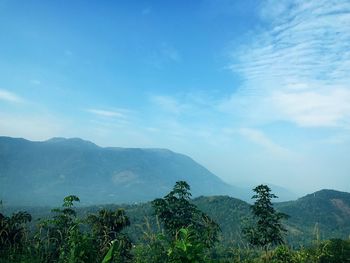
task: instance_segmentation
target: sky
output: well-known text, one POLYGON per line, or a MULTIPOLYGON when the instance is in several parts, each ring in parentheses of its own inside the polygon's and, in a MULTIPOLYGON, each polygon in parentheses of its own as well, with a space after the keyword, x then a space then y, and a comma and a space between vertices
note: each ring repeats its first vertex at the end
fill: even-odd
POLYGON ((270 183, 288 188, 300 195, 325 188, 350 191, 350 2, 346 0, 255 0, 107 1, 67 1, 34 1, 0 0, 0 135, 37 140, 46 140, 52 137, 79 137, 103 146, 166 148, 188 155, 227 182, 238 185, 270 183))

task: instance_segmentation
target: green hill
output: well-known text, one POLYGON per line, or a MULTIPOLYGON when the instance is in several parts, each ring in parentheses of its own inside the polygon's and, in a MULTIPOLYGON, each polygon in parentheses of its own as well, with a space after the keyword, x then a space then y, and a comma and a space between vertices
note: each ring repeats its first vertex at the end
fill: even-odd
POLYGON ((318 236, 322 239, 328 239, 334 237, 349 238, 350 234, 350 194, 346 192, 342 192, 333 190, 323 190, 307 195, 295 201, 277 203, 275 208, 291 216, 288 221, 290 233, 293 240, 300 240, 300 242, 309 242, 311 236, 314 240, 318 236))
MULTIPOLYGON (((316 241, 318 234, 320 239, 341 238, 349 238, 350 234, 350 193, 341 192, 332 190, 322 190, 293 201, 276 203, 274 205, 276 209, 289 215, 291 217, 285 223, 288 230, 288 234, 287 239, 289 243, 297 246, 303 244, 309 244, 316 241)), ((202 211, 206 213, 221 226, 223 242, 242 242, 241 230, 244 220, 250 217, 250 205, 242 200, 226 196, 211 196, 209 197, 200 197, 193 199, 193 203, 197 205, 202 211)), ((152 218, 152 210, 150 204, 141 204, 143 205, 125 206, 126 210, 136 225, 142 224, 145 217, 152 218)))
MULTIPOLYGON (((309 244, 317 240, 317 233, 320 239, 341 238, 347 239, 350 234, 350 193, 346 193, 332 190, 322 190, 303 197, 295 201, 276 203, 274 205, 277 210, 288 214, 290 217, 285 223, 288 230, 287 241, 291 244, 296 246, 309 244)), ((249 204, 241 200, 227 196, 201 196, 191 201, 218 223, 222 231, 221 241, 226 243, 245 243, 241 234, 241 229, 245 220, 251 216, 249 204)), ((140 238, 147 218, 154 230, 157 228, 155 219, 152 208, 149 202, 147 203, 128 205, 122 205, 131 221, 131 225, 127 232, 135 239, 140 238)), ((93 206, 94 207, 81 208, 79 212, 84 213, 97 211, 101 207, 93 206)), ((106 206, 113 209, 121 206, 113 204, 106 206)))
MULTIPOLYGON (((345 239, 349 238, 350 232, 350 193, 342 192, 331 190, 323 190, 307 195, 295 201, 276 203, 274 205, 276 209, 289 215, 290 217, 285 223, 288 230, 287 241, 296 246, 309 244, 317 240, 317 234, 320 239, 341 238, 345 239)), ((218 223, 222 231, 221 242, 244 242, 241 235, 241 230, 244 220, 250 217, 250 205, 241 200, 227 196, 200 196, 191 201, 218 223)), ((78 211, 81 216, 97 211, 103 207, 113 209, 123 207, 130 219, 131 225, 127 231, 134 241, 138 239, 142 236, 143 231, 147 230, 145 223, 148 222, 153 230, 157 230, 157 223, 150 202, 128 205, 122 205, 114 204, 82 207, 78 207, 78 211)), ((27 210, 36 218, 49 216, 50 207, 20 207, 5 207, 5 213, 10 214, 15 210, 27 210)))

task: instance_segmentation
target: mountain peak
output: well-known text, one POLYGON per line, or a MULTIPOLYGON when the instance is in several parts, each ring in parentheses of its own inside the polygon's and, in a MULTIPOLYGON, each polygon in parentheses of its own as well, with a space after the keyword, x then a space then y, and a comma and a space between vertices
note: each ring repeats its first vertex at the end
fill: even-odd
POLYGON ((324 199, 329 199, 340 198, 349 197, 349 193, 335 190, 329 189, 323 189, 310 194, 309 194, 299 199, 309 199, 313 198, 324 199))
POLYGON ((58 137, 54 137, 46 141, 43 142, 49 143, 68 144, 83 145, 87 145, 91 146, 98 147, 98 146, 90 141, 79 138, 70 138, 58 137))

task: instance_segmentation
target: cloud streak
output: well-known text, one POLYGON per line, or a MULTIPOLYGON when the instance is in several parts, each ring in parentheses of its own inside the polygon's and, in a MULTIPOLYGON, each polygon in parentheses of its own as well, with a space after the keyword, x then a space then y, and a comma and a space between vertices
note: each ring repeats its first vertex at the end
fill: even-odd
POLYGON ((239 128, 239 133, 246 138, 256 144, 261 146, 267 150, 271 153, 277 155, 288 155, 290 154, 289 150, 275 143, 262 132, 258 130, 249 128, 241 128, 240 130, 239 128))
POLYGON ((86 111, 95 115, 102 117, 107 117, 114 118, 112 117, 119 118, 126 118, 125 114, 122 113, 117 111, 105 110, 101 109, 97 109, 91 108, 93 109, 87 109, 86 111))
POLYGON ((272 0, 266 2, 261 11, 262 18, 268 25, 268 29, 260 32, 251 44, 240 48, 232 53, 233 62, 230 66, 231 70, 242 75, 244 79, 244 85, 221 105, 223 109, 232 113, 238 111, 246 116, 256 117, 256 112, 260 112, 261 117, 267 121, 275 121, 282 120, 292 122, 299 126, 314 127, 348 127, 350 114, 350 76, 348 72, 350 65, 350 1, 332 1, 316 0, 307 2, 297 0, 295 1, 285 1, 277 9, 272 0), (267 120, 265 115, 269 115, 267 120))
POLYGON ((0 100, 1 100, 13 103, 18 103, 23 102, 23 99, 15 94, 6 90, 2 89, 0 89, 0 100))

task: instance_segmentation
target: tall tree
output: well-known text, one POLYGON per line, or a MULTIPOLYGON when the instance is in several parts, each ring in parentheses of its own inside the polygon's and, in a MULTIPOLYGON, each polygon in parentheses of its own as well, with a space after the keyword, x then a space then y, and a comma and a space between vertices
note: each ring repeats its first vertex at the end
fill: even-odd
POLYGON ((190 202, 191 193, 190 192, 190 186, 184 181, 178 181, 173 188, 173 190, 163 198, 155 199, 152 204, 156 214, 159 218, 169 236, 174 239, 180 229, 190 227, 193 231, 195 237, 205 243, 208 248, 216 241, 219 230, 219 226, 210 218, 204 213, 199 210, 195 205, 190 202))
POLYGON ((271 193, 271 189, 266 185, 259 185, 252 190, 256 193, 251 199, 256 199, 254 203, 251 207, 254 218, 254 223, 248 226, 243 229, 243 233, 251 245, 261 247, 267 252, 269 246, 283 244, 284 242, 283 237, 287 230, 284 227, 281 220, 289 217, 286 214, 277 212, 273 207, 271 199, 278 197, 271 193))

